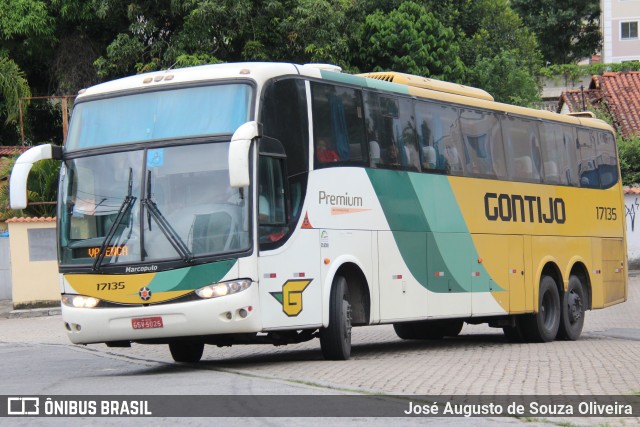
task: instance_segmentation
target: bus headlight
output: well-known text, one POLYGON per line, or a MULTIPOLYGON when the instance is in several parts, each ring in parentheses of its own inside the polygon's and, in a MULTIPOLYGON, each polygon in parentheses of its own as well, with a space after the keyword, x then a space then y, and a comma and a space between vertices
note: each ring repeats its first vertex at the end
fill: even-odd
POLYGON ((77 308, 94 308, 99 304, 100 300, 96 298, 87 296, 79 295, 62 295, 62 303, 67 306, 77 308))
POLYGON ((214 284, 206 286, 195 291, 198 296, 204 299, 215 298, 232 294, 240 292, 246 289, 251 285, 251 280, 239 280, 214 284))

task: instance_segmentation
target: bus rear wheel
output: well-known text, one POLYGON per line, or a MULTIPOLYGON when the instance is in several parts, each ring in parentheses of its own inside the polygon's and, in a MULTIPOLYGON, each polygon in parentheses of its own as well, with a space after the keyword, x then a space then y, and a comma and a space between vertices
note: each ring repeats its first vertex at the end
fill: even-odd
POLYGON ((585 315, 585 304, 586 300, 584 294, 584 289, 580 280, 577 276, 571 275, 569 281, 567 292, 565 292, 563 300, 561 318, 558 334, 558 338, 566 340, 577 340, 581 333, 583 327, 585 315))
POLYGON ((351 352, 351 306, 348 300, 348 289, 346 279, 341 276, 336 276, 333 282, 330 296, 329 315, 329 326, 320 330, 320 340, 321 348, 324 358, 328 360, 348 360, 351 352))
POLYGON ((394 323, 393 326, 395 332, 398 337, 404 340, 418 339, 414 325, 415 326, 413 322, 404 322, 400 323, 394 323))
POLYGON ((175 362, 184 363, 195 363, 199 362, 203 354, 204 344, 205 343, 192 341, 177 341, 169 344, 170 353, 175 362))
POLYGON ((545 275, 540 279, 538 312, 534 314, 522 318, 522 324, 523 332, 527 341, 534 342, 551 342, 556 338, 560 324, 561 314, 561 307, 559 294, 555 279, 553 277, 545 275))

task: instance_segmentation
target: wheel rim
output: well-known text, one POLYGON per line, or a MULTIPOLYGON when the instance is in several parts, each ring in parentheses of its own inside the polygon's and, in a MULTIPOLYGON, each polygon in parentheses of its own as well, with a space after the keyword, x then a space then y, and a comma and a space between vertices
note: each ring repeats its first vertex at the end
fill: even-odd
POLYGON ((568 309, 569 319, 570 323, 577 323, 582 317, 583 310, 582 307, 582 301, 580 297, 576 292, 572 290, 568 296, 568 309))

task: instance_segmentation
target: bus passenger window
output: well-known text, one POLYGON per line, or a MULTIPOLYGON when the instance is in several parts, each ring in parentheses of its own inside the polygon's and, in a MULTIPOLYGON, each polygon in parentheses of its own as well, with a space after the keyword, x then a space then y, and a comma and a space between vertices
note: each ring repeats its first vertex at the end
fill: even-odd
POLYGON ((462 130, 464 145, 464 153, 465 169, 470 176, 486 177, 491 178, 504 178, 506 175, 506 171, 501 131, 497 117, 492 113, 470 110, 462 110, 460 117, 460 125, 462 130))
POLYGON ((509 177, 514 180, 528 182, 540 182, 541 178, 540 172, 542 167, 538 130, 536 122, 518 117, 510 116, 504 116, 500 119, 505 151, 507 168, 509 177))
POLYGON ((579 160, 578 167, 578 173, 580 180, 580 186, 587 188, 600 188, 600 179, 596 162, 596 139, 597 135, 593 132, 583 129, 578 129, 577 134, 577 143, 579 160))
POLYGON ((415 106, 417 122, 418 140, 420 145, 421 165, 423 171, 432 171, 457 175, 463 175, 463 165, 460 155, 462 151, 461 138, 458 118, 459 112, 457 108, 430 102, 418 101, 415 106))
POLYGON ((541 143, 540 145, 544 167, 544 182, 550 184, 554 184, 578 186, 576 136, 573 128, 553 122, 544 122, 539 125, 539 130, 541 143))
POLYGON ((413 101, 408 98, 385 96, 370 92, 365 92, 365 108, 370 154, 370 164, 374 167, 380 166, 389 168, 416 171, 420 170, 421 156, 418 151, 413 106, 413 101))
POLYGON ((598 168, 600 179, 601 188, 605 189, 609 188, 618 182, 618 171, 616 149, 614 137, 611 133, 603 132, 599 132, 598 136, 596 149, 597 155, 596 163, 598 168))
POLYGON ((324 167, 339 162, 365 162, 367 149, 364 137, 363 111, 360 91, 335 85, 318 83, 311 83, 312 93, 313 123, 316 144, 315 153, 316 166, 324 167))

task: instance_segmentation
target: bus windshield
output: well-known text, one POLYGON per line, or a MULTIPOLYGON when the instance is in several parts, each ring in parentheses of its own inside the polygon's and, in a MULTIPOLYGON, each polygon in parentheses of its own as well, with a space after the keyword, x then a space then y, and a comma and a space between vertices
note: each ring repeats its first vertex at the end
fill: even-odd
POLYGON ((69 151, 121 144, 176 138, 192 137, 221 134, 231 134, 242 124, 249 120, 251 104, 252 88, 247 84, 223 84, 219 85, 191 87, 140 93, 78 103, 74 108, 65 149, 69 151))
POLYGON ((65 162, 61 173, 60 246, 60 261, 62 265, 90 264, 97 270, 106 265, 177 260, 189 262, 198 257, 219 255, 246 250, 250 243, 248 225, 248 200, 244 197, 247 192, 230 188, 227 158, 229 143, 211 143, 209 144, 184 145, 123 152, 72 159, 65 162))

